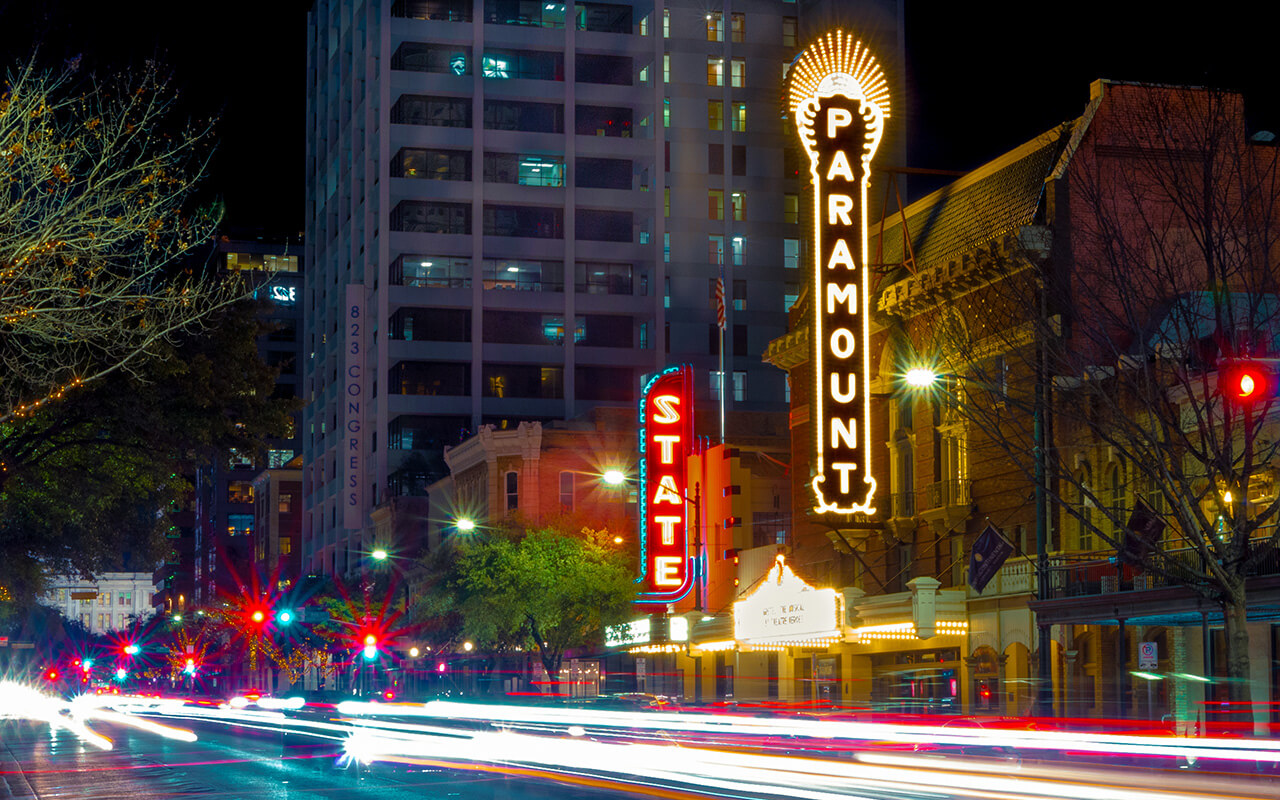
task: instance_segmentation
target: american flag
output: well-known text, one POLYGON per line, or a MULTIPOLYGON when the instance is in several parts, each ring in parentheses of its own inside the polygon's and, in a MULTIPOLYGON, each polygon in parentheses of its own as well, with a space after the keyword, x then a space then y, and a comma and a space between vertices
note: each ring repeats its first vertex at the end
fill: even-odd
POLYGON ((726 326, 725 290, 723 277, 718 277, 716 281, 715 290, 716 311, 718 327, 723 331, 726 326))

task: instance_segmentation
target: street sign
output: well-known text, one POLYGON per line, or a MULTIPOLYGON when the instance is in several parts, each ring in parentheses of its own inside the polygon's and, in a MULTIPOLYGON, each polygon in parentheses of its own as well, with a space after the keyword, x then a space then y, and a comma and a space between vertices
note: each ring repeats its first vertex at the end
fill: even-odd
POLYGON ((1158 665, 1158 651, 1156 642, 1141 642, 1139 646, 1138 668, 1141 670, 1156 669, 1158 665))

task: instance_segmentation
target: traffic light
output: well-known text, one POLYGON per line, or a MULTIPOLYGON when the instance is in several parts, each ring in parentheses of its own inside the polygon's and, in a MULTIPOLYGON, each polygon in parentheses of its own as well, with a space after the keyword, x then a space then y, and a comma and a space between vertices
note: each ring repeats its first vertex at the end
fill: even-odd
POLYGON ((190 676, 195 674, 196 669, 195 662, 193 658, 187 658, 185 664, 183 672, 190 676))
POLYGON ((1220 390, 1226 402, 1240 408, 1252 408, 1259 404, 1275 399, 1280 390, 1280 383, 1277 379, 1277 362, 1273 359, 1240 359, 1226 362, 1220 370, 1220 390))
POLYGON ((377 657, 378 651, 378 637, 372 633, 366 633, 362 639, 363 647, 363 655, 366 660, 373 660, 377 657))
POLYGON ((124 645, 122 649, 125 654, 131 656, 135 655, 139 653, 140 649, 137 644, 130 643, 125 645, 124 645))
POLYGON ((276 616, 277 622, 282 625, 287 625, 291 623, 294 618, 293 612, 289 609, 281 609, 276 616))

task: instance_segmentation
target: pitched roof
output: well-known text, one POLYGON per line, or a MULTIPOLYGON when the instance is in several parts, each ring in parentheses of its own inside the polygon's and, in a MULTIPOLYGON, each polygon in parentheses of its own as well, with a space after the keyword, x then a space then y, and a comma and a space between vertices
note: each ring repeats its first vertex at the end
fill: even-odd
MULTIPOLYGON (((905 211, 917 269, 955 259, 977 246, 1016 232, 1020 227, 1032 223, 1041 202, 1045 181, 1053 171, 1076 120, 1062 125, 978 168, 945 187, 909 205, 905 211)), ((905 259, 900 215, 895 214, 885 221, 884 246, 879 263, 887 265, 901 264, 905 259)), ((876 261, 880 225, 872 224, 870 232, 870 259, 876 261)))

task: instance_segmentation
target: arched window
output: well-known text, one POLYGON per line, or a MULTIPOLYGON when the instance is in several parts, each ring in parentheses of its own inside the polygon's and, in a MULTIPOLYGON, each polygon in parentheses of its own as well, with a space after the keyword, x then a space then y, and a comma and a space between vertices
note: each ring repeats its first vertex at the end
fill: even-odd
POLYGON ((1094 549, 1093 527, 1097 521, 1094 512, 1094 500, 1089 496, 1093 494, 1094 489, 1090 465, 1086 462, 1081 465, 1076 477, 1076 482, 1079 489, 1077 493, 1077 511, 1078 511, 1076 544, 1079 551, 1090 551, 1094 549))
POLYGON ((1113 463, 1108 467, 1107 478, 1107 492, 1105 500, 1108 507, 1110 517, 1107 527, 1113 540, 1119 541, 1123 534, 1125 519, 1125 503, 1123 479, 1123 471, 1118 463, 1113 463))

